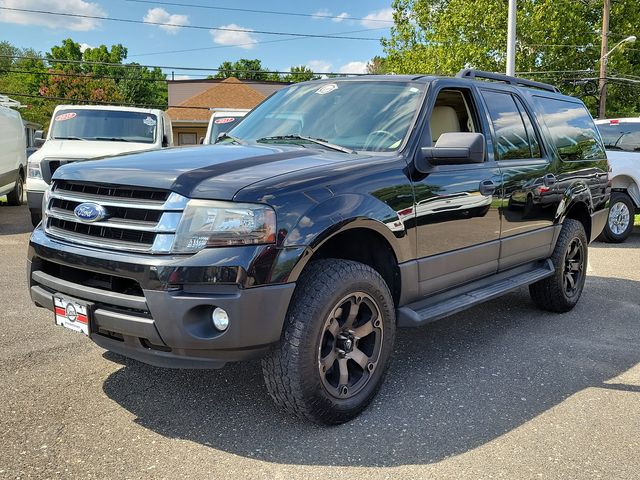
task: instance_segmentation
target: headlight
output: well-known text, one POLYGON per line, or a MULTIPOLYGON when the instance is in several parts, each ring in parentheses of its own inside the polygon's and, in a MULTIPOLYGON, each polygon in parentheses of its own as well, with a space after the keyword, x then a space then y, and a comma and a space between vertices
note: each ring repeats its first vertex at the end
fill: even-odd
POLYGON ((42 205, 42 225, 45 226, 47 221, 47 212, 48 206, 51 196, 51 186, 48 186, 46 190, 45 190, 43 194, 42 205))
POLYGON ((193 253, 207 247, 235 246, 240 245, 274 244, 276 236, 276 217, 275 212, 271 207, 264 205, 201 200, 190 200, 184 212, 176 233, 173 249, 175 253, 193 253))
POLYGON ((42 177, 41 169, 40 167, 40 163, 36 161, 33 162, 29 161, 27 171, 28 169, 28 178, 39 179, 43 178, 42 177))

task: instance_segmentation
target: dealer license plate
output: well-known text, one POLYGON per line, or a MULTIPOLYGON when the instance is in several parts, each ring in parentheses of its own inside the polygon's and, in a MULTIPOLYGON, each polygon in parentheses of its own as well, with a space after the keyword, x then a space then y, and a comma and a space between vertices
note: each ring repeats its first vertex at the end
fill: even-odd
POLYGON ((55 295, 54 294, 55 320, 56 325, 61 325, 71 330, 89 335, 90 317, 90 305, 86 303, 68 297, 55 295))

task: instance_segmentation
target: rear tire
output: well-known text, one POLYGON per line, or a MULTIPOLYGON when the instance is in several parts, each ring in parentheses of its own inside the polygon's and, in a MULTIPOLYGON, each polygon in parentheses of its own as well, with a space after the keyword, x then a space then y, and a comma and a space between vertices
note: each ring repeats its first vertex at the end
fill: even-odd
POLYGON ((20 172, 18 175, 14 189, 9 193, 7 195, 7 201, 10 206, 19 206, 23 204, 24 192, 24 181, 23 174, 20 172))
POLYGON ((588 244, 584 227, 579 221, 572 219, 565 219, 564 223, 556 244, 551 260, 555 268, 553 276, 548 277, 529 286, 530 296, 540 309, 561 313, 571 310, 577 303, 580 297, 585 283, 588 255, 588 244))
POLYGON ((634 226, 634 218, 635 206, 631 198, 625 192, 615 192, 611 195, 609 215, 602 234, 603 239, 609 243, 620 243, 625 241, 632 233, 634 226))
POLYGON ((289 307, 280 343, 262 361, 263 374, 268 392, 276 404, 298 417, 320 424, 333 425, 351 420, 364 410, 379 390, 388 367, 394 343, 396 322, 394 304, 388 287, 380 275, 370 267, 354 261, 334 259, 324 259, 311 263, 301 276, 289 307))

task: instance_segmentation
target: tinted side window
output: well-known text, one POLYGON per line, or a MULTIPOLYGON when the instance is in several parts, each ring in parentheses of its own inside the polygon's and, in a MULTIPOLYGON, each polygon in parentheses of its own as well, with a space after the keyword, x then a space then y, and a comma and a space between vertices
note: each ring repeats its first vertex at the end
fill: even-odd
POLYGON ((536 97, 536 101, 542 111, 544 119, 560 156, 564 160, 589 160, 605 158, 604 148, 602 144, 597 130, 590 114, 584 105, 571 102, 543 97, 536 97))
POLYGON ((526 128, 519 110, 511 94, 491 91, 482 91, 482 95, 486 103, 488 111, 492 121, 495 136, 494 143, 496 152, 497 160, 520 159, 525 159, 532 158, 532 152, 529 142, 526 128))
POLYGON ((540 158, 541 155, 540 146, 537 135, 530 117, 525 108, 524 105, 520 99, 514 96, 519 109, 526 128, 529 143, 531 150, 531 158, 540 158))
POLYGON ((615 150, 621 150, 633 152, 640 152, 640 123, 636 123, 620 122, 621 123, 599 124, 597 125, 606 149, 615 150))

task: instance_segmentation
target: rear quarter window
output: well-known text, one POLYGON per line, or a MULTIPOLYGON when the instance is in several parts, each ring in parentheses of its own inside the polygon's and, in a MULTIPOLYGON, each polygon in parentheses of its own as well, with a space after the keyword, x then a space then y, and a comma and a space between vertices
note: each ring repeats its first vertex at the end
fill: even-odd
POLYGON ((535 101, 551 134, 551 138, 562 160, 569 161, 606 159, 604 148, 599 133, 589 112, 583 104, 545 97, 536 96, 535 101))

